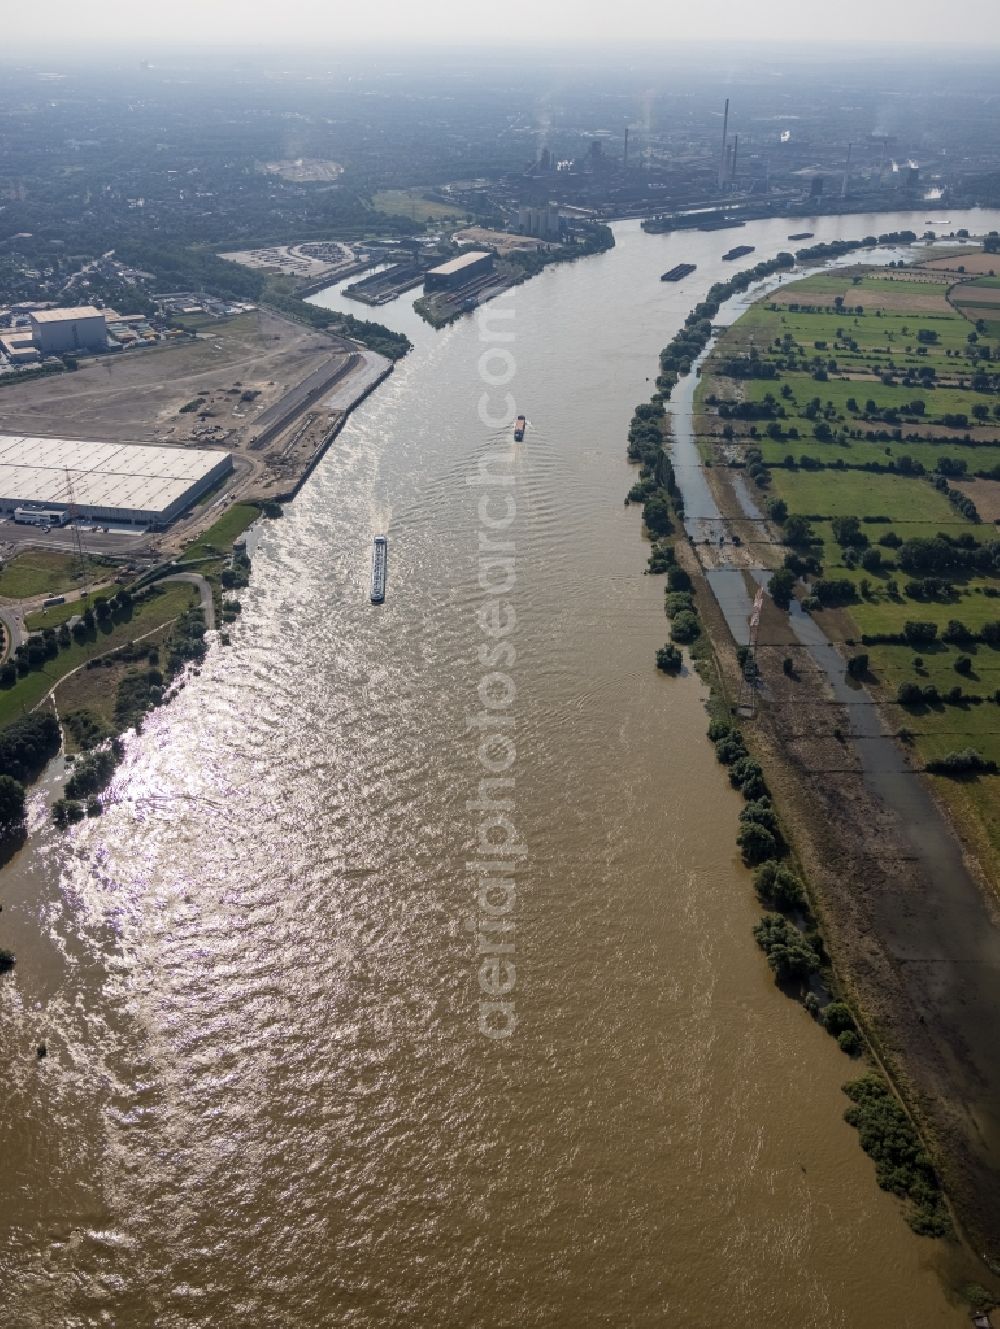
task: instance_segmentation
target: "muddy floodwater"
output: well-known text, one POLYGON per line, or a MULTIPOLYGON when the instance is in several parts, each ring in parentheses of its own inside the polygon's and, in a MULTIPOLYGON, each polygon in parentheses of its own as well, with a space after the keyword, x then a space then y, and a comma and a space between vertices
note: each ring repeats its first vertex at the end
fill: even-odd
MULTIPOLYGON (((45 828, 45 784, 32 793, 36 833, 0 877, 2 941, 18 952, 16 975, 1 982, 0 1275, 6 1325, 170 1329, 566 1326, 956 1329, 968 1320, 943 1289, 944 1247, 914 1238, 842 1118, 852 1064, 798 1006, 778 994, 749 932, 759 912, 734 845, 740 802, 712 757, 699 680, 658 676, 652 658, 667 636, 660 579, 645 576, 638 510, 621 502, 632 478, 624 442, 632 407, 650 393, 658 352, 713 281, 730 274, 728 234, 646 235, 624 222, 614 252, 548 271, 496 305, 486 324, 469 317, 439 334, 414 321, 407 298, 376 316, 411 333, 416 349, 357 412, 282 520, 264 527, 231 647, 214 646, 201 673, 131 741, 105 816, 57 838, 45 828), (510 742, 486 748, 505 773, 507 931, 492 930, 469 865, 482 860, 485 711, 510 742), (515 1022, 501 1039, 483 1032, 482 955, 502 955, 515 1022), (529 432, 505 469, 510 431, 482 422, 511 392, 529 432), (387 603, 369 604, 370 541, 389 534, 387 603), (492 606, 499 597, 507 651, 493 659, 492 606), (677 286, 658 276, 681 260, 699 265, 677 286)), ((816 220, 817 240, 923 224, 923 214, 816 220)), ((790 223, 749 224, 750 264, 786 246, 790 223)))

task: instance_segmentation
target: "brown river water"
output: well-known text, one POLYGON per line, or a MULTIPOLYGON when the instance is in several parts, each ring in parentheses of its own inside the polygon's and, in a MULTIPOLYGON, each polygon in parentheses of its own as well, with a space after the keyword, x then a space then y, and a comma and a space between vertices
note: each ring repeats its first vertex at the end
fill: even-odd
MULTIPOLYGON (((740 801, 712 756, 699 680, 658 676, 652 657, 667 636, 660 579, 648 578, 624 446, 632 407, 649 393, 659 350, 725 265, 731 233, 649 237, 622 223, 614 252, 544 273, 495 306, 486 326, 471 317, 438 334, 416 323, 405 300, 375 315, 412 332, 416 349, 354 416, 282 521, 264 527, 234 638, 131 743, 106 815, 59 838, 45 828, 45 784, 32 795, 36 833, 0 877, 2 939, 18 953, 16 976, 0 983, 0 1226, 0 1297, 11 1329, 455 1326, 775 1326, 799 1329, 944 1329, 968 1322, 943 1286, 944 1248, 913 1237, 842 1118, 851 1063, 799 1007, 778 994, 749 932, 759 912, 734 845, 740 801), (479 419, 483 393, 497 412, 508 390, 529 419, 528 436, 505 467, 509 433, 479 419), (388 600, 380 609, 368 603, 370 538, 381 529, 390 533, 388 600), (688 258, 699 271, 679 286, 659 282, 660 271, 688 258), (489 761, 513 784, 480 791, 489 761)), ((817 239, 924 223, 919 215, 818 220, 817 239)), ((765 258, 801 225, 766 221, 739 233, 765 258)))

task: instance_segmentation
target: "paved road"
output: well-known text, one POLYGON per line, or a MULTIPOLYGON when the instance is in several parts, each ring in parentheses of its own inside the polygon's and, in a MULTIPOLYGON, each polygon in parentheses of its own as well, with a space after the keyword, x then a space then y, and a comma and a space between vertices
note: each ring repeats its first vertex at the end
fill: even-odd
POLYGON ((5 655, 10 653, 25 641, 26 637, 23 624, 22 609, 11 606, 0 607, 0 619, 6 630, 6 635, 9 648, 5 655))
POLYGON ((161 579, 162 582, 179 582, 197 586, 201 599, 201 607, 204 612, 206 627, 210 630, 215 628, 215 611, 212 590, 209 582, 202 576, 198 574, 185 572, 172 574, 161 579))

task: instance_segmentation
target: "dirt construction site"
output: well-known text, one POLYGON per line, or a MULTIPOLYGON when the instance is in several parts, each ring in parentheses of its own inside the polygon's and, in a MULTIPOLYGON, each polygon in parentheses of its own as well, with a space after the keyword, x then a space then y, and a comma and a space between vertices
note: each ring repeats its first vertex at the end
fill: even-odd
MULTIPOLYGON (((390 370, 390 362, 341 338, 303 326, 262 309, 227 319, 204 321, 170 344, 95 358, 75 371, 7 386, 0 393, 0 434, 218 449, 232 454, 234 471, 224 488, 164 531, 127 539, 157 556, 169 555, 218 517, 220 508, 238 500, 280 498, 293 493, 339 428, 350 407, 390 370)), ((108 533, 109 550, 118 547, 122 537, 108 533)))

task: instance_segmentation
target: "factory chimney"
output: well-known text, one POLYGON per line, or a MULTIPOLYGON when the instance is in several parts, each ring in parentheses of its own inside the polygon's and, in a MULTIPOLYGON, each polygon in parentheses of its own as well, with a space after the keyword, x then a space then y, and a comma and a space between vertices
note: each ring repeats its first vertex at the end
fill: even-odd
POLYGON ((843 177, 840 198, 846 200, 848 193, 849 176, 853 144, 849 144, 845 171, 843 177))
POLYGON ((730 101, 728 97, 725 101, 721 153, 718 180, 718 188, 723 188, 726 180, 727 160, 728 125, 730 101))

